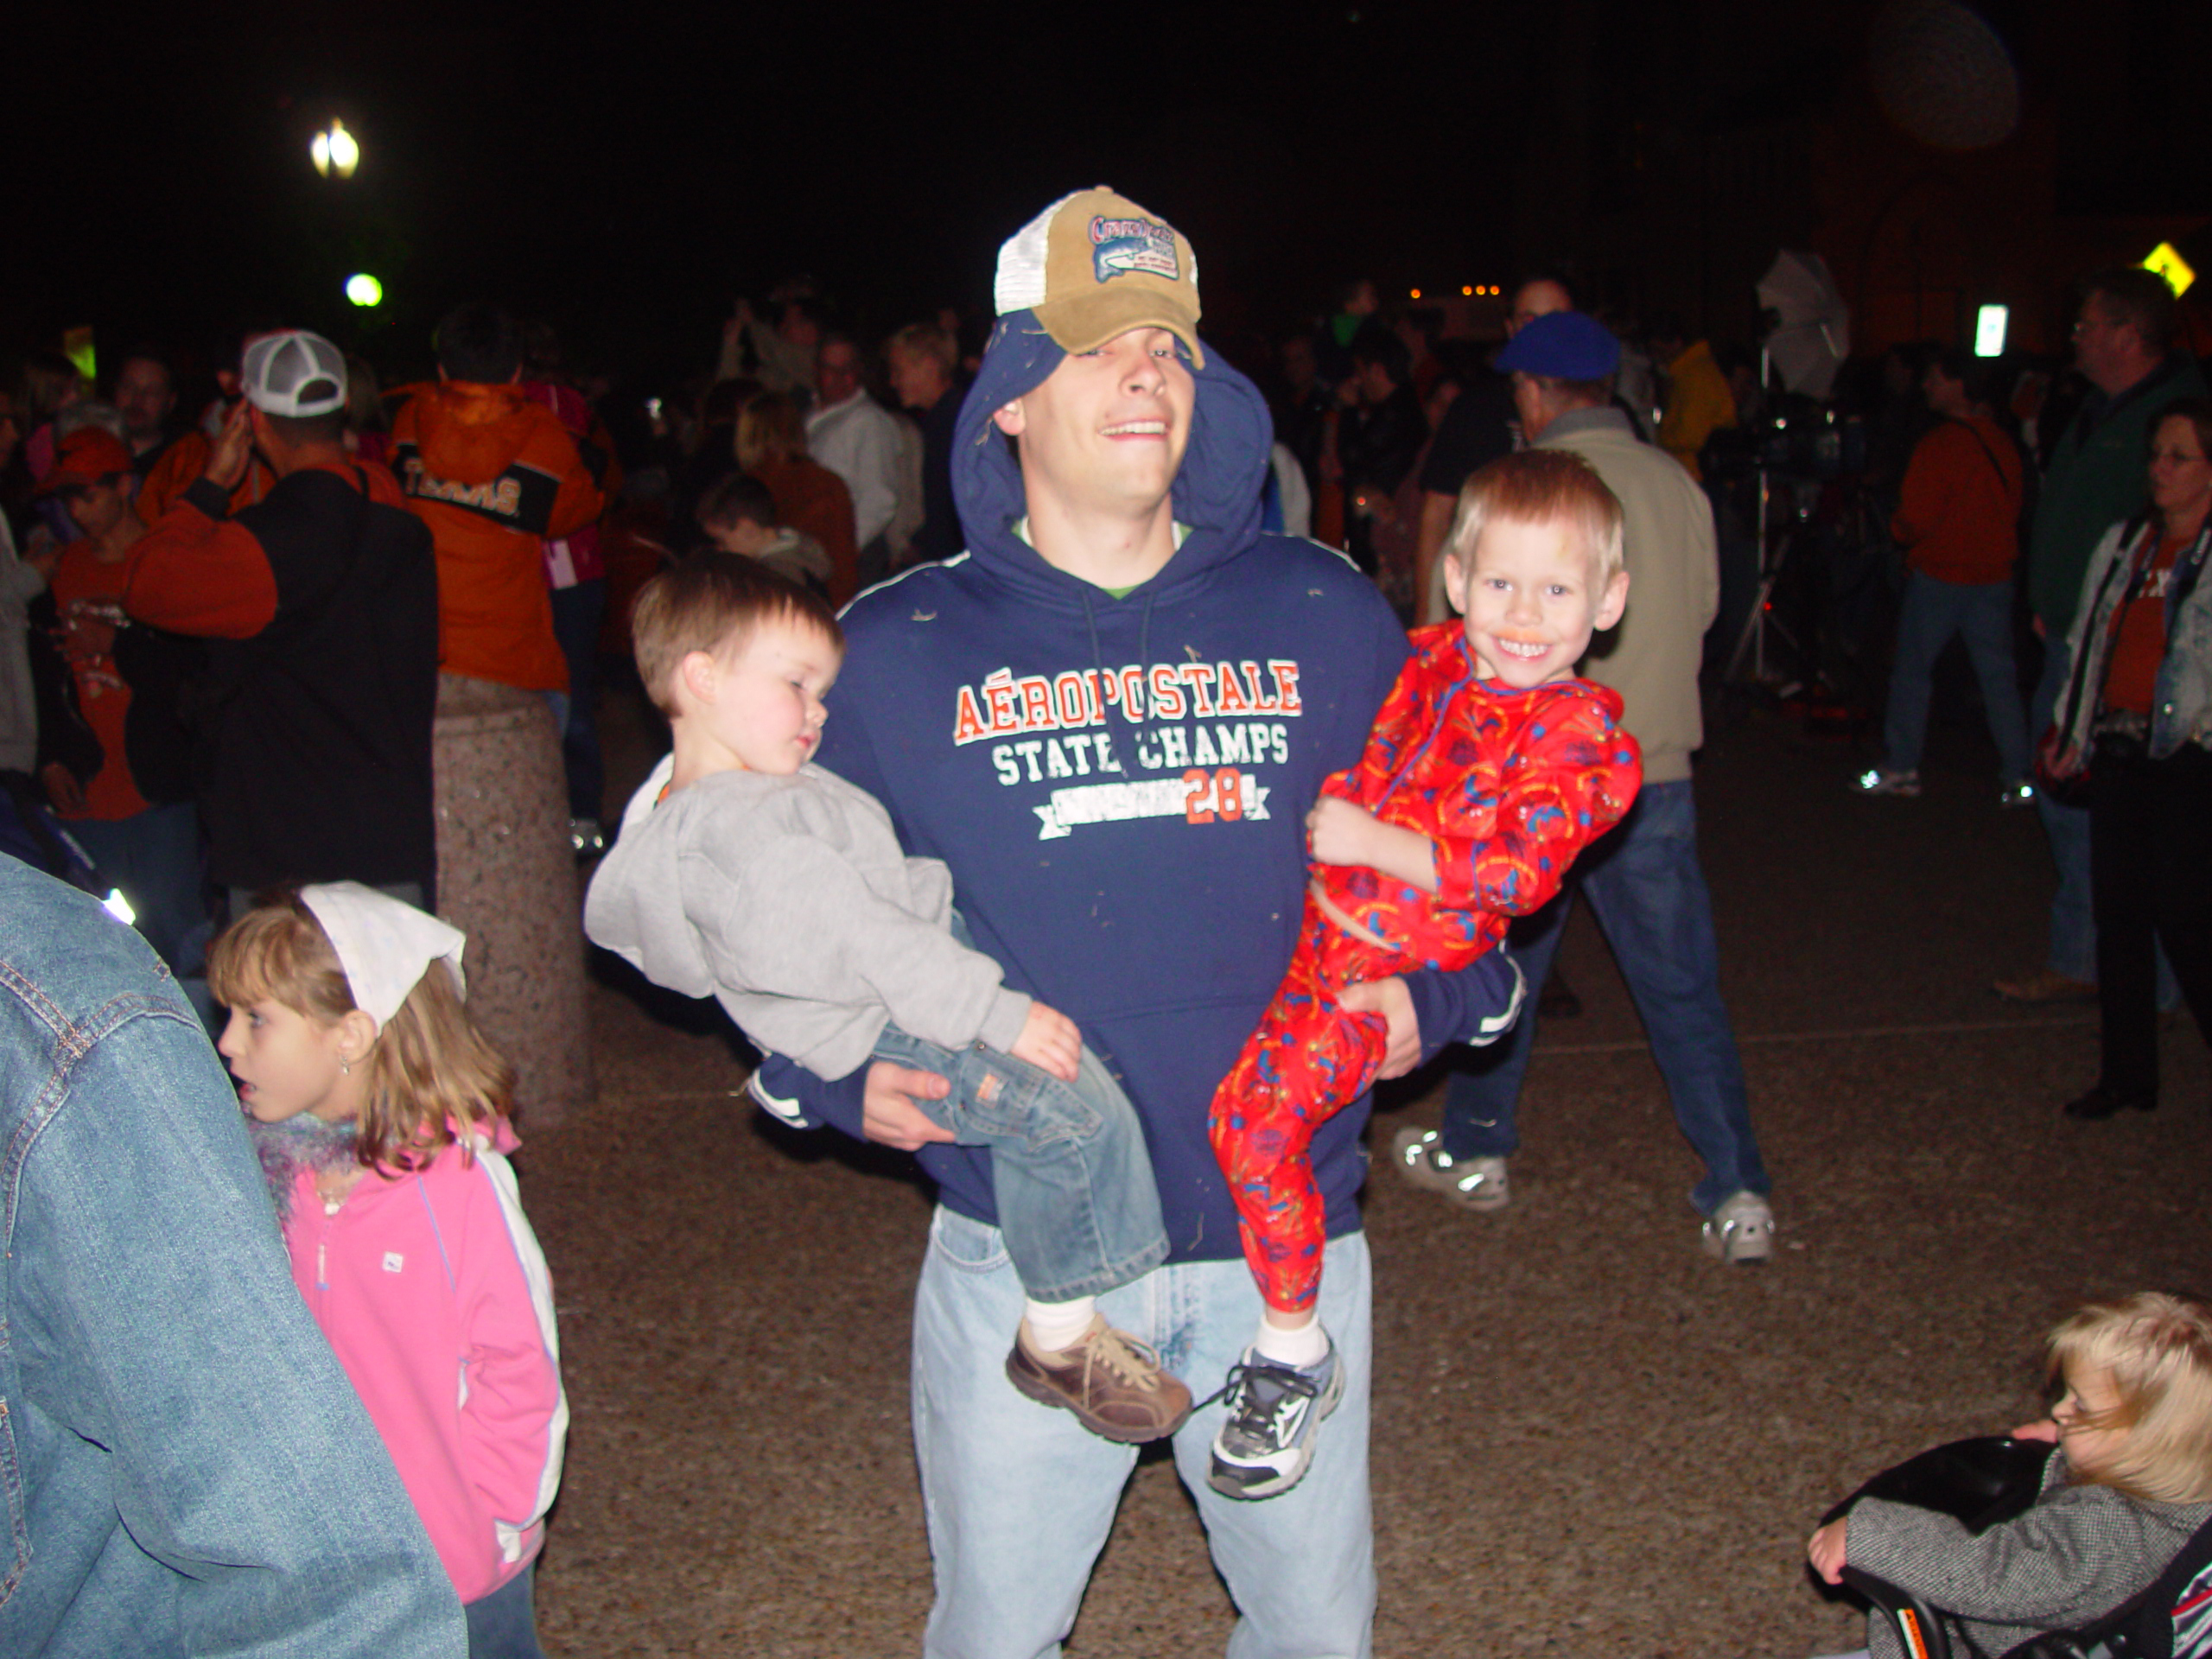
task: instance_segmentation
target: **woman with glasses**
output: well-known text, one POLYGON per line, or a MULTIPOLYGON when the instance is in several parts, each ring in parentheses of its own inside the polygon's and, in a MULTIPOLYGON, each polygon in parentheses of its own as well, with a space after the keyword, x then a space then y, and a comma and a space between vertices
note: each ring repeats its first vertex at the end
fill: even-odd
POLYGON ((2087 776, 2091 836, 2090 868, 2101 1030, 2101 1067, 2094 1087, 2063 1108, 2068 1116, 2095 1120, 2157 1106, 2158 1081, 2154 941, 2164 949, 2200 1029, 2212 1038, 2212 582, 2204 581, 2212 498, 2212 401, 2190 397, 2172 402, 2157 416, 2150 450, 2148 512, 2108 530, 2091 557, 2069 646, 2071 670, 2045 744, 2045 772, 2058 778, 2087 776))

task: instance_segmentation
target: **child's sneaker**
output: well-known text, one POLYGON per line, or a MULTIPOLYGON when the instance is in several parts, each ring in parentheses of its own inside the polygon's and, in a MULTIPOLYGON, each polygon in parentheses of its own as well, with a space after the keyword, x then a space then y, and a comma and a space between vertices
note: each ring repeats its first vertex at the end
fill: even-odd
POLYGON ((1510 1200, 1505 1158, 1491 1156, 1456 1160, 1443 1149, 1439 1131, 1409 1128, 1399 1131, 1393 1142, 1394 1160, 1408 1180, 1415 1185, 1442 1192, 1454 1203, 1477 1211, 1493 1211, 1505 1207, 1510 1200))
POLYGON ((1731 1264, 1763 1264, 1772 1256, 1775 1222, 1766 1200, 1747 1191, 1740 1191, 1724 1201, 1702 1224, 1702 1245, 1707 1253, 1731 1264))
POLYGON ((1213 1441, 1208 1481, 1212 1489, 1235 1499, 1263 1499, 1295 1486, 1309 1467, 1319 1425, 1334 1410, 1344 1390, 1344 1370, 1332 1341, 1327 1354, 1314 1368, 1300 1369, 1262 1358, 1249 1348, 1243 1362, 1232 1367, 1225 1392, 1228 1417, 1213 1441))
POLYGON ((1095 1315, 1084 1334, 1068 1348, 1049 1354, 1032 1350, 1024 1328, 1005 1364, 1008 1379, 1019 1391, 1043 1404, 1069 1409, 1090 1432, 1109 1440, 1133 1445, 1165 1438, 1179 1428, 1192 1409, 1192 1395, 1184 1382, 1162 1369, 1155 1351, 1128 1334, 1108 1326, 1103 1317, 1095 1315))

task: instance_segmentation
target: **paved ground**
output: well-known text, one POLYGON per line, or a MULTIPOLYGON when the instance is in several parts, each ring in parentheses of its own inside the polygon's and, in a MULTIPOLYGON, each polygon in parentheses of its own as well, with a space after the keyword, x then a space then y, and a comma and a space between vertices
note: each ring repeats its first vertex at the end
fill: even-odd
MULTIPOLYGON (((1686 1192, 1696 1176, 1600 936, 1578 915, 1562 958, 1588 1012, 1546 1027, 1530 1076, 1510 1210, 1472 1217, 1378 1172, 1368 1194, 1377 1292, 1376 1465, 1381 1655, 1807 1656, 1859 1645, 1859 1620, 1815 1595, 1802 1569, 1802 1541, 1823 1507, 1877 1467, 1941 1440, 2003 1428, 2038 1405, 2036 1343, 2078 1300, 2145 1287, 2204 1286, 2212 1218, 2205 1192, 2212 1069, 2193 1029, 2170 1038, 2164 1110, 2107 1126, 2066 1123, 2055 1108, 2094 1077, 2094 1026, 2087 1010, 2010 1010, 1989 995, 1989 979, 2037 961, 2050 876, 2033 815, 1995 810, 1993 764, 1978 733, 1938 727, 1921 801, 1857 800, 1843 786, 1861 752, 1806 741, 1777 715, 1719 722, 1697 780, 1724 963, 1786 1246, 1768 1271, 1726 1270, 1699 1254, 1686 1192)), ((527 1135, 523 1190, 555 1271, 574 1416, 568 1475, 540 1579, 541 1628, 552 1655, 912 1655, 931 1589, 905 1414, 908 1302, 929 1211, 903 1160, 779 1129, 735 1098, 743 1072, 709 1019, 658 1020, 625 991, 601 987, 591 1004, 601 1096, 592 1111, 527 1135)), ((1233 1617, 1170 1465, 1141 1465, 1069 1648, 1083 1659, 1219 1654, 1233 1617)), ((1439 1113, 1432 1078, 1379 1112, 1373 1142, 1439 1113)))

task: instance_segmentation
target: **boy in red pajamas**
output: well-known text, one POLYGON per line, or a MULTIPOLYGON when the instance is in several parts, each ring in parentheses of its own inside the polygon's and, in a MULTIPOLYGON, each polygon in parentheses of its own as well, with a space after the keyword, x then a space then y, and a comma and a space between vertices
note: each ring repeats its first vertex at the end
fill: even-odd
POLYGON ((1313 866, 1299 945, 1277 994, 1214 1097, 1209 1132, 1238 1210, 1243 1249, 1267 1303, 1260 1334, 1229 1380, 1229 1418, 1213 1446, 1210 1484, 1233 1497, 1268 1497, 1294 1484, 1310 1460, 1313 1433, 1343 1391, 1342 1367, 1315 1316, 1324 1220, 1306 1154, 1313 1130, 1370 1084, 1385 1050, 1382 1018, 1345 1013, 1337 998, 1343 987, 1420 968, 1458 970, 1499 943, 1511 921, 1549 901, 1577 854, 1627 813, 1641 779, 1639 747, 1617 724, 1623 705, 1613 690, 1573 677, 1593 632, 1618 623, 1628 597, 1619 505, 1592 467, 1567 451, 1525 451, 1486 466, 1464 486, 1445 561, 1448 592, 1462 619, 1415 631, 1415 652, 1379 712, 1360 764, 1328 779, 1307 821, 1313 866))

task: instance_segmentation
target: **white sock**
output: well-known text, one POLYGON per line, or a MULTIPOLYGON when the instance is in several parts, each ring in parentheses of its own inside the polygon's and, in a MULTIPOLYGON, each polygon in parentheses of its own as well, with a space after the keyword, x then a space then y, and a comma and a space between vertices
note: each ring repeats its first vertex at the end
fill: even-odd
POLYGON ((1045 1302, 1026 1298, 1023 1319, 1032 1348, 1041 1353, 1058 1352, 1069 1347, 1084 1335, 1096 1314, 1096 1297, 1086 1296, 1063 1302, 1045 1302))
POLYGON ((1329 1352, 1330 1344, 1326 1331, 1316 1316, 1303 1326, 1289 1331, 1272 1324, 1263 1317, 1252 1348, 1261 1357, 1306 1370, 1319 1365, 1329 1352))

